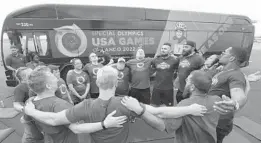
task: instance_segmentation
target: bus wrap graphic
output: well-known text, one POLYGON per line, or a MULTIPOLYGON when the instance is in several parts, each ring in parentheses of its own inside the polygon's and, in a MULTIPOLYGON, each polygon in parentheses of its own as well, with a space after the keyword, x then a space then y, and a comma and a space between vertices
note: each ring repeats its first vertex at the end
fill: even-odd
POLYGON ((56 31, 55 39, 55 43, 59 51, 66 56, 71 57, 75 57, 80 55, 84 53, 87 48, 87 38, 83 31, 76 25, 74 24, 71 26, 64 26, 57 28, 53 29, 56 31))

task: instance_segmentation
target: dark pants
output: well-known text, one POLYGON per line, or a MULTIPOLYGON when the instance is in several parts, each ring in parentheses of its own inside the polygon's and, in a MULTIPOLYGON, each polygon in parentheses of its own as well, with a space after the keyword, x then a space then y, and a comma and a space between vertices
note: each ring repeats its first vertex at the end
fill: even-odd
POLYGON ((152 104, 156 105, 157 106, 161 106, 159 105, 165 104, 167 106, 173 106, 173 89, 166 90, 156 89, 154 87, 151 100, 152 104))
POLYGON ((228 121, 224 120, 226 121, 223 120, 219 120, 218 126, 216 128, 217 138, 217 143, 222 143, 224 138, 233 130, 233 124, 232 120, 226 120, 228 121), (219 126, 222 126, 222 128, 220 127, 219 126))
POLYGON ((176 99, 177 103, 178 103, 183 100, 189 98, 189 94, 187 93, 185 93, 181 91, 178 89, 176 96, 176 99))
POLYGON ((96 98, 94 99, 98 98, 99 94, 100 93, 90 93, 91 98, 96 98))
POLYGON ((129 91, 129 96, 136 98, 139 102, 141 102, 145 104, 150 104, 150 96, 151 96, 150 92, 150 88, 145 89, 141 89, 131 88, 130 93, 129 91))

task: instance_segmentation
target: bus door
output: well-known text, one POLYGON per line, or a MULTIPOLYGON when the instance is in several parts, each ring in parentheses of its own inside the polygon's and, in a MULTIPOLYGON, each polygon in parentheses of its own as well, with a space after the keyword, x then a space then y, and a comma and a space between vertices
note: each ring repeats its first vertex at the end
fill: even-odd
POLYGON ((248 55, 248 59, 246 64, 241 66, 247 66, 249 64, 249 60, 251 53, 253 45, 254 34, 252 33, 244 33, 243 39, 242 42, 242 47, 247 49, 247 50, 249 54, 248 55))
MULTIPOLYGON (((51 58, 51 54, 48 42, 48 37, 46 33, 44 32, 34 32, 22 30, 18 30, 12 31, 10 30, 3 33, 3 45, 2 49, 3 63, 5 65, 5 58, 11 54, 11 48, 10 50, 11 45, 15 45, 19 47, 19 52, 25 56, 26 56, 27 61, 30 62, 31 60, 29 56, 27 55, 31 52, 34 52, 38 54, 40 58, 40 62, 41 61, 45 63, 49 63, 46 61, 51 58)), ((13 71, 6 69, 5 73, 7 78, 6 82, 8 86, 16 86, 18 83, 15 78, 14 75, 14 71, 13 71)))
MULTIPOLYGON (((49 59, 51 59, 51 48, 49 46, 49 39, 46 32, 38 31, 40 32, 27 32, 23 33, 24 39, 25 40, 24 43, 23 49, 27 55, 32 52, 36 53, 40 57, 40 61, 45 63, 45 64, 49 63, 49 59)), ((31 58, 27 56, 28 58, 28 62, 29 62, 33 59, 29 59, 31 58)))

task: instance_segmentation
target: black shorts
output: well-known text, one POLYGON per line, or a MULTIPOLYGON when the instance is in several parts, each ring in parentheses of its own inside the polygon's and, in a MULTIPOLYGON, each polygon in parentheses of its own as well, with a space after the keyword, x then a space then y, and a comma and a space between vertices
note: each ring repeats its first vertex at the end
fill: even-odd
POLYGON ((153 90, 151 102, 153 102, 151 103, 157 106, 159 106, 163 104, 165 104, 167 106, 173 106, 174 104, 173 99, 174 101, 174 93, 173 89, 166 90, 156 89, 154 88, 153 90))
POLYGON ((145 89, 141 89, 131 88, 131 90, 129 92, 129 96, 136 98, 139 102, 141 102, 145 104, 150 104, 150 98, 151 94, 150 92, 150 88, 145 89))

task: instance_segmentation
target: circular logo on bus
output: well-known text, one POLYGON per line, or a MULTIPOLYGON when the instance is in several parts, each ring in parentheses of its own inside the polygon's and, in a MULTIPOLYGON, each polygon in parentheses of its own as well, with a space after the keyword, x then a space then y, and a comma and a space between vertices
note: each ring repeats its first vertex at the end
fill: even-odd
POLYGON ((77 25, 73 24, 72 26, 64 26, 57 28, 53 29, 56 31, 55 39, 55 43, 58 50, 60 52, 64 55, 70 57, 74 57, 79 56, 83 54, 87 48, 87 38, 85 34, 77 25))
POLYGON ((78 35, 77 35, 73 33, 66 33, 62 38, 62 43, 65 49, 69 51, 77 51, 80 46, 81 42, 80 36, 79 38, 78 35))

